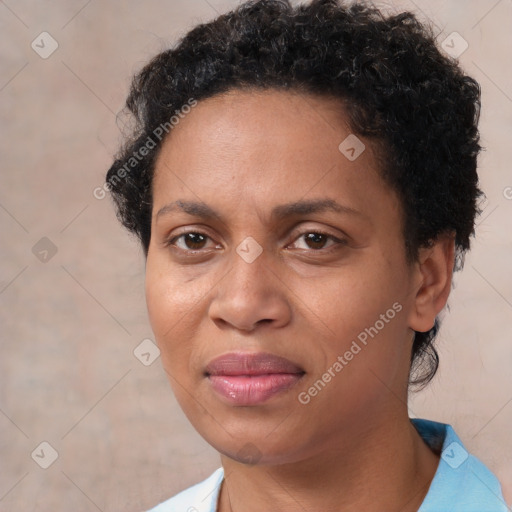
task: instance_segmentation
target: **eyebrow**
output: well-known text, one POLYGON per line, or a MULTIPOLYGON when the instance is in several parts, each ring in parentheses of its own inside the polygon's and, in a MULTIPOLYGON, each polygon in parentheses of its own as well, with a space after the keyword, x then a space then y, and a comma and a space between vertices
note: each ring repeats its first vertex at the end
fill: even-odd
MULTIPOLYGON (((324 199, 302 200, 275 206, 271 212, 271 219, 276 220, 282 220, 294 216, 333 211, 337 213, 355 215, 365 218, 366 216, 353 208, 341 205, 329 197, 324 199)), ((182 200, 177 200, 160 208, 156 215, 156 220, 163 216, 175 211, 180 210, 188 214, 199 218, 211 220, 216 218, 225 223, 225 219, 217 212, 205 203, 201 202, 182 200)))

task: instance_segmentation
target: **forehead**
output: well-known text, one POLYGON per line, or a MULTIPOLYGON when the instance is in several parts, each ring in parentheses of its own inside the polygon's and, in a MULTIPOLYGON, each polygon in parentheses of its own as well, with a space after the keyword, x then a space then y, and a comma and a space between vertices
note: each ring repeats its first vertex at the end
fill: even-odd
MULTIPOLYGON (((283 140, 297 153, 304 144, 304 137, 320 149, 337 141, 343 132, 351 133, 342 100, 327 96, 321 96, 282 90, 270 89, 268 90, 234 90, 202 100, 185 115, 181 115, 178 124, 174 126, 163 146, 170 146, 172 140, 194 146, 198 152, 204 147, 212 151, 212 144, 218 145, 216 153, 222 153, 226 150, 235 150, 238 145, 248 141, 244 149, 249 150, 252 157, 262 146, 278 148, 283 140)), ((174 153, 180 148, 174 146, 174 153)), ((304 148, 311 151, 312 147, 304 148)))
POLYGON ((366 204, 376 204, 375 194, 390 192, 380 178, 373 146, 366 141, 363 152, 352 162, 340 149, 340 144, 352 136, 342 101, 338 99, 278 90, 254 91, 241 91, 237 90, 200 101, 174 128, 164 142, 156 163, 153 184, 154 210, 173 200, 184 197, 209 203, 221 203, 235 211, 241 211, 241 201, 256 208, 306 197, 340 197, 345 206, 359 209, 366 204))

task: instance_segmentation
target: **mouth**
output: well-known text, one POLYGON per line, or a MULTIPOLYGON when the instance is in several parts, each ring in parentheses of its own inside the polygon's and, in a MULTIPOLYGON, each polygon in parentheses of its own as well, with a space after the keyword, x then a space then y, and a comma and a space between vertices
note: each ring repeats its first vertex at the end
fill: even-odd
POLYGON ((303 376, 305 372, 302 368, 285 358, 267 353, 229 353, 214 359, 207 366, 204 374, 208 379, 214 391, 230 405, 257 405, 267 401, 272 397, 287 390, 296 384, 303 376))

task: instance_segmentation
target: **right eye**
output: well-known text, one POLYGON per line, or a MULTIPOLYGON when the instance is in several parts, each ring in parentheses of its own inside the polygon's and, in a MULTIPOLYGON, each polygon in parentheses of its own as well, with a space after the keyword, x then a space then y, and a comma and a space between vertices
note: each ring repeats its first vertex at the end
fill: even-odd
POLYGON ((177 248, 181 251, 193 253, 199 251, 204 248, 204 244, 206 240, 211 238, 207 234, 197 231, 187 231, 173 237, 164 244, 168 247, 173 246, 177 248), (183 243, 180 247, 176 242, 181 240, 183 243))

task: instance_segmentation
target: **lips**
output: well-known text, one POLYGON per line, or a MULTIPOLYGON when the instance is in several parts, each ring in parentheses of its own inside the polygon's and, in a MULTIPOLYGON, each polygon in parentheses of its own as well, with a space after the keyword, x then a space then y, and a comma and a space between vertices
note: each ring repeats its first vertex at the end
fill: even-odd
POLYGON ((214 391, 227 402, 234 405, 256 405, 265 402, 275 395, 286 391, 300 380, 305 373, 303 369, 294 363, 282 357, 267 353, 229 353, 216 358, 209 363, 205 370, 205 375, 208 379, 214 391))

